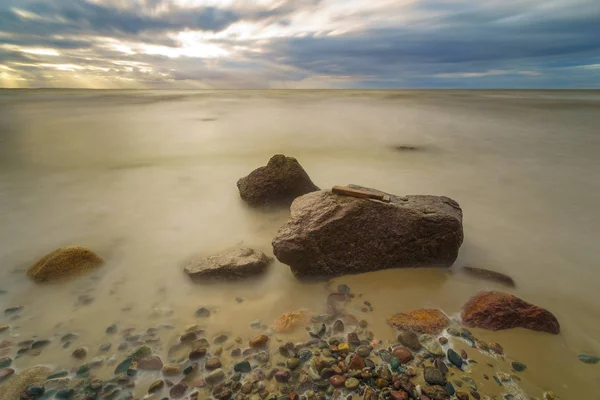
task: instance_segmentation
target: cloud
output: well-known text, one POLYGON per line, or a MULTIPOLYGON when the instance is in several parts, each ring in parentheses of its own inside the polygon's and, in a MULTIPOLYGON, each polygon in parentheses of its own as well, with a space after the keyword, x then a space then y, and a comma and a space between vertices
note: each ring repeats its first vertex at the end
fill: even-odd
MULTIPOLYGON (((21 85, 54 87, 67 84, 109 87, 266 87, 452 87, 567 87, 600 88, 599 69, 592 66, 600 64, 600 2, 592 0, 491 0, 484 2, 460 0, 386 0, 371 2, 356 0, 258 0, 252 3, 235 0, 43 0, 4 0, 0 6, 0 65, 11 69, 11 77, 21 85)), ((0 84, 8 85, 5 78, 0 84)))

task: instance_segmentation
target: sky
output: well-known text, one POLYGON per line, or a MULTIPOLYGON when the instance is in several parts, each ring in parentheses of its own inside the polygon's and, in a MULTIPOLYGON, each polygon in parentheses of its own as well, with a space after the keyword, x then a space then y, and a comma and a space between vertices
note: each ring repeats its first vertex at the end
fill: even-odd
POLYGON ((600 0, 174 0, 0 0, 0 87, 6 88, 215 89, 310 89, 460 88, 563 88, 600 89, 600 0))

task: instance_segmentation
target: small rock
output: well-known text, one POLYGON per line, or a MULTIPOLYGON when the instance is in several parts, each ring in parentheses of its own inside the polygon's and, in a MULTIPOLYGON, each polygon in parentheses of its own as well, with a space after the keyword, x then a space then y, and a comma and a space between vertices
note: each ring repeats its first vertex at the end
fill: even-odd
POLYGON ((344 386, 346 379, 342 376, 338 375, 334 375, 329 378, 329 381, 334 387, 339 388, 344 386))
POLYGON ((249 362, 250 361, 243 361, 234 365, 234 371, 236 372, 247 373, 251 371, 251 366, 249 362))
POLYGON ((423 372, 424 378, 427 383, 431 385, 435 385, 446 386, 446 380, 444 376, 440 370, 436 368, 432 367, 425 367, 423 372))
POLYGON ((476 391, 472 391, 470 392, 472 397, 476 400, 480 400, 481 398, 480 394, 476 391))
POLYGON ((275 380, 280 383, 285 383, 289 381, 290 377, 290 372, 288 371, 283 370, 276 372, 274 376, 275 380))
POLYGON ((444 387, 439 386, 435 385, 437 386, 423 386, 422 388, 422 392, 432 400, 443 400, 450 399, 450 395, 449 394, 445 389, 444 387))
POLYGON ((237 297, 235 298, 236 302, 241 303, 245 300, 244 299, 240 297, 237 297))
POLYGON ((82 359, 86 357, 87 355, 87 349, 85 348, 79 348, 75 350, 74 350, 72 354, 73 357, 77 359, 82 359))
POLYGON ((196 348, 191 351, 188 356, 190 360, 194 361, 199 359, 205 357, 207 353, 207 349, 205 348, 196 348))
POLYGON ((261 324, 260 320, 256 320, 250 323, 250 327, 255 329, 259 329, 261 328, 261 324))
POLYGON ((332 329, 334 333, 340 333, 344 331, 345 329, 345 327, 343 321, 339 320, 336 320, 333 325, 332 329))
POLYGON ((183 397, 185 393, 188 389, 188 387, 185 383, 181 382, 173 386, 169 392, 171 398, 176 399, 183 397))
POLYGON ((303 362, 310 360, 313 354, 310 350, 308 350, 304 349, 306 350, 301 350, 298 354, 298 358, 303 362))
POLYGON ((110 344, 112 343, 103 343, 99 348, 99 349, 101 352, 105 352, 109 351, 112 345, 110 344))
POLYGON ((162 380, 157 380, 151 384, 148 390, 148 393, 151 394, 155 393, 161 390, 164 386, 164 381, 162 380))
POLYGON ((402 391, 392 391, 391 390, 390 395, 391 400, 408 400, 408 396, 406 392, 402 391))
POLYGON ((512 368, 516 371, 518 372, 522 372, 526 370, 527 368, 527 366, 525 364, 518 362, 515 361, 511 363, 512 368))
POLYGON ((181 336, 180 337, 180 342, 185 343, 193 342, 193 341, 197 340, 197 334, 194 332, 188 332, 181 336))
POLYGON ((400 362, 401 364, 405 364, 413 360, 414 358, 413 354, 406 348, 402 347, 398 347, 394 349, 393 349, 392 353, 393 357, 397 358, 400 362))
POLYGON ((491 343, 489 346, 490 349, 497 354, 501 355, 505 354, 504 353, 503 347, 499 344, 497 343, 491 343))
POLYGON ((467 360, 468 359, 468 355, 466 351, 463 349, 462 348, 460 354, 462 359, 463 357, 463 360, 467 360))
POLYGON ((212 357, 207 360, 205 364, 205 369, 210 371, 218 368, 221 368, 222 364, 220 360, 218 358, 214 357, 212 357))
POLYGON ((444 355, 444 351, 438 341, 432 336, 428 334, 421 334, 419 339, 423 347, 430 354, 436 357, 441 357, 444 355))
POLYGON ((213 343, 219 345, 217 344, 222 344, 226 342, 227 341, 229 337, 228 336, 224 334, 220 334, 213 339, 213 343))
POLYGON ((53 373, 47 376, 47 379, 50 380, 52 379, 65 377, 69 374, 68 371, 64 370, 60 370, 58 371, 53 373))
POLYGON ((444 361, 440 360, 441 359, 436 359, 434 362, 434 366, 445 376, 449 371, 448 367, 447 366, 444 361))
POLYGON ((459 369, 462 367, 463 361, 462 357, 452 349, 448 349, 447 354, 448 360, 459 369))
POLYGON ((10 315, 15 314, 22 311, 24 307, 22 306, 13 306, 15 307, 10 307, 6 309, 5 310, 5 314, 10 315))
POLYGON ((356 349, 356 353, 360 356, 364 358, 369 357, 370 354, 372 350, 372 346, 362 345, 356 349))
POLYGON ((180 374, 181 374, 181 366, 177 364, 167 364, 163 366, 162 371, 163 375, 166 376, 176 376, 180 374))
POLYGON ((456 396, 458 400, 469 400, 469 394, 464 392, 456 392, 456 396))
POLYGON ((9 329, 9 326, 7 325, 0 325, 0 333, 1 333, 9 329))
POLYGON ((344 284, 341 284, 337 286, 337 292, 345 294, 350 294, 351 290, 350 290, 349 286, 348 286, 344 284))
POLYGON ((105 333, 109 334, 113 334, 117 332, 118 328, 116 324, 113 324, 106 328, 105 333))
POLYGON ((266 335, 260 335, 250 340, 249 345, 251 348, 255 348, 264 347, 270 338, 266 335))
POLYGON ((69 378, 61 377, 60 378, 48 379, 44 384, 45 391, 57 390, 61 390, 67 388, 69 385, 71 381, 69 378))
POLYGON ((203 318, 209 317, 211 314, 209 310, 205 307, 200 307, 195 313, 196 317, 203 318))
POLYGON ((205 380, 206 384, 210 385, 214 385, 219 383, 225 378, 225 374, 223 370, 221 369, 217 369, 206 375, 205 380))
POLYGON ((447 344, 448 343, 448 339, 446 337, 442 336, 438 338, 439 343, 443 345, 447 344))
MULTIPOLYGON (((75 393, 75 390, 71 388, 72 389, 65 389, 58 391, 55 395, 56 399, 69 399, 73 397, 75 393)), ((106 398, 108 399, 109 397, 107 396, 106 398)))
POLYGON ((355 354, 351 357, 350 362, 348 368, 351 370, 361 370, 365 367, 365 363, 362 357, 361 357, 357 354, 355 354))
POLYGON ((600 357, 594 355, 583 353, 582 353, 578 355, 578 359, 582 362, 588 364, 596 364, 600 362, 600 357))
POLYGON ((423 347, 419 341, 418 336, 414 332, 410 331, 403 331, 398 335, 397 339, 401 344, 414 351, 418 351, 423 347))
POLYGON ((378 354, 382 361, 389 363, 391 361, 392 357, 392 353, 386 350, 379 350, 378 354))
POLYGON ((307 329, 310 336, 317 338, 319 338, 324 335, 326 331, 326 327, 325 324, 314 324, 307 328, 307 329))
POLYGON ((358 387, 360 383, 358 379, 354 378, 350 378, 346 380, 344 387, 349 390, 354 390, 358 387))
POLYGON ((361 343, 357 333, 356 332, 352 332, 347 335, 347 340, 350 345, 355 346, 359 346, 361 343))
POLYGON ((298 358, 288 358, 286 362, 287 367, 291 370, 295 370, 297 368, 301 365, 301 360, 298 358))
POLYGON ((129 356, 129 358, 131 358, 134 360, 136 360, 150 356, 152 354, 152 350, 149 346, 143 345, 142 345, 132 352, 129 356))
POLYGON ((342 353, 346 353, 350 351, 350 345, 347 343, 342 343, 337 346, 337 351, 341 352, 342 353))
POLYGON ((83 364, 77 368, 76 373, 77 376, 80 377, 88 376, 90 367, 89 364, 85 363, 87 364, 83 364))
POLYGON ((12 359, 8 357, 2 357, 4 358, 0 358, 0 368, 5 368, 10 366, 12 362, 12 359))
POLYGON ((15 373, 15 370, 11 368, 3 368, 1 369, 0 370, 0 382, 4 381, 6 379, 11 376, 15 373))
POLYGON ((157 356, 150 356, 139 359, 138 364, 138 368, 142 370, 160 370, 163 366, 163 364, 161 358, 157 356))

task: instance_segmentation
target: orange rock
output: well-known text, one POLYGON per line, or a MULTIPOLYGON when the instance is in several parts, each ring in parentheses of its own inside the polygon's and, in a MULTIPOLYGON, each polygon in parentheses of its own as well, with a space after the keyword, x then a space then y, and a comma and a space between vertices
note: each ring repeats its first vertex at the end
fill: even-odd
POLYGON ((412 353, 406 348, 402 347, 398 347, 393 350, 392 355, 400 361, 400 363, 405 364, 409 362, 414 359, 414 357, 412 353))
POLYGON ((287 313, 282 314, 274 323, 272 327, 275 332, 280 333, 287 333, 291 332, 300 327, 307 325, 310 320, 310 314, 308 310, 298 310, 287 313))
POLYGON ((397 329, 411 331, 419 333, 438 334, 449 325, 450 321, 440 310, 434 309, 418 309, 399 313, 387 319, 389 325, 397 329))
POLYGON ((549 311, 535 305, 529 303, 513 295, 501 292, 493 291, 482 291, 471 297, 463 307, 462 318, 463 322, 469 326, 492 330, 498 330, 514 328, 518 327, 555 334, 560 333, 560 326, 558 321, 554 315, 549 311))
POLYGON ((265 346, 269 339, 270 338, 266 335, 260 335, 256 337, 249 341, 249 346, 252 348, 256 348, 265 346))
POLYGON ((365 363, 363 359, 358 354, 354 354, 351 359, 350 362, 349 369, 352 370, 361 370, 365 367, 365 363))

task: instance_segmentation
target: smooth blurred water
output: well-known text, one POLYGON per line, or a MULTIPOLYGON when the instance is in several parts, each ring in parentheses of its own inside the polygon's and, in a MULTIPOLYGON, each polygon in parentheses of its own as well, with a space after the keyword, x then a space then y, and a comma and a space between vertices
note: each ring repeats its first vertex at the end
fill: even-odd
MULTIPOLYGON (((530 366, 523 377, 533 390, 551 389, 564 398, 593 398, 600 390, 597 368, 580 363, 575 356, 581 351, 600 353, 598 230, 600 226, 600 91, 134 91, 4 90, 0 92, 0 287, 9 293, 0 296, 0 306, 23 304, 28 312, 19 322, 22 336, 77 331, 91 347, 101 342, 104 328, 114 322, 143 327, 155 308, 173 310, 170 322, 190 323, 195 309, 204 304, 219 310, 211 321, 212 329, 249 333, 248 322, 258 318, 267 323, 284 311, 305 307, 316 309, 323 305, 324 285, 297 283, 287 267, 275 262, 266 277, 246 283, 195 286, 182 273, 180 263, 193 254, 209 254, 241 243, 272 253, 270 242, 287 217, 287 211, 268 213, 251 210, 239 198, 235 182, 278 152, 298 158, 316 184, 323 188, 350 182, 399 194, 434 194, 451 196, 462 205, 466 240, 453 270, 390 270, 339 279, 370 300, 376 311, 366 316, 373 330, 390 339, 395 336, 384 320, 388 315, 411 308, 433 306, 455 315, 468 297, 481 288, 507 289, 462 275, 460 267, 467 264, 508 273, 518 284, 511 292, 555 312, 563 331, 558 337, 521 330, 479 334, 501 343, 509 354, 530 366), (42 287, 29 282, 23 271, 40 256, 65 243, 89 246, 107 259, 106 265, 92 276, 42 287), (96 300, 88 306, 76 306, 78 294, 91 293, 96 300), (417 150, 397 150, 396 146, 414 146, 417 150), (238 296, 246 298, 240 305, 233 299, 238 296)), ((44 351, 38 359, 22 357, 18 367, 41 362, 72 363, 69 350, 44 351)))

